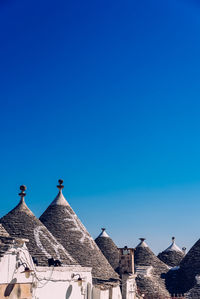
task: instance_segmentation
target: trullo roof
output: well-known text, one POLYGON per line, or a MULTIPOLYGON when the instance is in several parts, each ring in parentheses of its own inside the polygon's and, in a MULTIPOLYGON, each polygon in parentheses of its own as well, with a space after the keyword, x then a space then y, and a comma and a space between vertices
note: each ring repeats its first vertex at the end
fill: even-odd
POLYGON ((21 199, 18 205, 6 215, 0 219, 0 221, 11 237, 24 238, 30 240, 27 244, 28 249, 31 256, 38 260, 38 266, 48 266, 48 259, 52 258, 60 260, 62 264, 69 265, 73 265, 77 263, 64 248, 39 220, 34 215, 31 211, 27 206, 24 200, 26 187, 21 185, 20 190, 21 190, 20 195, 21 199))
POLYGON ((169 267, 159 260, 155 255, 150 249, 146 243, 144 238, 140 238, 140 242, 135 249, 134 257, 136 269, 136 273, 138 274, 136 281, 138 288, 148 297, 149 293, 152 298, 158 298, 158 296, 163 297, 168 297, 169 295, 165 285, 164 275, 169 271, 169 267))
POLYGON ((166 273, 169 269, 170 268, 166 265, 156 257, 156 256, 151 250, 146 243, 144 238, 140 238, 141 241, 135 249, 134 258, 136 267, 137 266, 152 266, 154 269, 154 273, 159 275, 162 273, 166 273))
POLYGON ((96 243, 106 258, 109 262, 113 269, 117 271, 119 266, 119 251, 116 245, 110 237, 105 230, 105 228, 102 228, 102 232, 100 234, 95 240, 96 243))
POLYGON ((174 267, 179 265, 184 256, 184 252, 175 244, 175 237, 172 237, 172 242, 170 246, 162 252, 158 254, 158 258, 166 264, 171 267, 174 267))
POLYGON ((55 199, 41 216, 40 218, 41 222, 45 225, 58 240, 77 261, 83 266, 87 266, 92 267, 92 273, 93 277, 101 280, 118 279, 118 276, 106 259, 88 232, 68 203, 62 194, 63 182, 62 180, 59 180, 59 185, 57 186, 59 190, 58 194, 55 199))
POLYGON ((196 281, 195 277, 198 275, 200 275, 200 238, 192 247, 188 252, 183 259, 180 264, 180 269, 183 274, 182 277, 183 282, 181 283, 185 286, 186 290, 188 290, 193 287, 196 283, 196 281))

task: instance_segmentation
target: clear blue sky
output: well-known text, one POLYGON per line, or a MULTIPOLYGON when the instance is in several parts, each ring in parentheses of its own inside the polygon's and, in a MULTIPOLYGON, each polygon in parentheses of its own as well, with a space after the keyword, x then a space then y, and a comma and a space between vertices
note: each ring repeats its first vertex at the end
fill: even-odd
POLYGON ((56 195, 57 179, 63 178, 65 182, 64 194, 80 218, 94 237, 99 233, 100 227, 105 226, 116 243, 120 246, 127 245, 136 246, 138 237, 147 237, 147 242, 155 252, 165 248, 169 244, 171 236, 176 235, 178 245, 189 248, 200 236, 199 226, 200 196, 200 10, 199 1, 175 0, 162 1, 158 0, 127 1, 93 0, 84 1, 44 0, 1 0, 0 5, 0 102, 0 128, 1 136, 0 157, 1 217, 18 203, 18 188, 21 183, 28 186, 26 202, 36 216, 40 215, 56 195))

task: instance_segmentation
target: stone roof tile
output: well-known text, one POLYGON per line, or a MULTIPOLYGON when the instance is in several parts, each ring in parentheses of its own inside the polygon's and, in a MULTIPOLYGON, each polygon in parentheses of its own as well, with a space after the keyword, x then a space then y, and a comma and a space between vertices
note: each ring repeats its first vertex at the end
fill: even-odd
POLYGON ((27 247, 31 256, 37 259, 39 266, 48 266, 48 259, 52 258, 60 260, 62 264, 69 265, 73 265, 78 263, 75 260, 57 240, 47 229, 35 216, 27 206, 24 200, 25 194, 23 190, 20 194, 21 198, 20 203, 12 210, 6 215, 0 219, 0 222, 10 235, 11 237, 24 238, 29 240, 27 247))
POLYGON ((104 228, 102 228, 102 232, 100 234, 95 240, 95 241, 99 248, 102 252, 108 261, 115 271, 118 271, 119 263, 119 251, 116 245, 106 232, 104 228))
POLYGON ((76 260, 83 266, 92 267, 92 272, 93 278, 96 278, 104 280, 113 279, 118 279, 118 275, 113 269, 104 256, 84 226, 70 206, 64 198, 62 192, 63 184, 62 186, 63 181, 59 179, 59 184, 58 186, 59 190, 58 194, 56 198, 45 211, 41 216, 40 220, 76 260))

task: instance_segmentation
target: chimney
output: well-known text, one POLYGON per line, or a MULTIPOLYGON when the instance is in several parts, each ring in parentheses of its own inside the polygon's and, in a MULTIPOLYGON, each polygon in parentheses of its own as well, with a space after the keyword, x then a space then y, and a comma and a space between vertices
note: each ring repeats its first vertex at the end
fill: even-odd
POLYGON ((126 246, 123 247, 125 248, 119 248, 119 273, 122 274, 129 273, 134 274, 134 250, 133 248, 129 248, 126 246))

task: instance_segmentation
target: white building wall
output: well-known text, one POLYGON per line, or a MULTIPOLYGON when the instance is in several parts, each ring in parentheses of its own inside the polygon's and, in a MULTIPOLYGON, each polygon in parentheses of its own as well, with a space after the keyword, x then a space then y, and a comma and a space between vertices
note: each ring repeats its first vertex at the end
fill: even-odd
MULTIPOLYGON (((91 268, 89 268, 78 266, 54 267, 35 267, 35 266, 29 253, 25 243, 22 242, 21 245, 17 244, 18 245, 13 244, 13 248, 9 249, 1 259, 0 257, 0 285, 14 283, 21 284, 32 285, 32 298, 35 299, 122 299, 120 288, 119 286, 113 288, 109 290, 100 290, 99 288, 93 287, 92 283, 91 268), (27 279, 25 273, 20 273, 24 271, 24 265, 18 265, 23 263, 26 264, 29 269, 33 271, 27 279), (78 285, 77 279, 79 276, 72 277, 73 274, 79 274, 83 281, 81 286, 78 285)), ((127 299, 132 299, 132 297, 127 297, 127 299)))
POLYGON ((122 299, 121 291, 119 286, 111 288, 106 290, 102 290, 94 286, 93 288, 92 297, 93 295, 92 299, 122 299))
POLYGON ((19 283, 31 283, 33 279, 31 278, 33 277, 26 278, 25 274, 20 272, 24 272, 24 267, 23 265, 19 266, 19 264, 25 263, 29 269, 33 269, 34 265, 27 249, 26 245, 22 243, 21 246, 13 244, 13 248, 9 249, 4 256, 0 258, 0 284, 7 284, 15 280, 19 283))
POLYGON ((92 283, 91 268, 89 268, 78 266, 70 266, 66 267, 56 267, 52 268, 46 267, 36 267, 35 279, 33 287, 34 289, 34 299, 78 299, 88 299, 91 294, 88 293, 91 288, 92 283), (77 281, 79 275, 83 281, 81 287, 77 281), (73 278, 72 279, 73 274, 80 274, 73 278))
POLYGON ((122 299, 121 290, 119 286, 112 288, 112 295, 111 299, 122 299))
POLYGON ((122 277, 122 298, 125 299, 135 299, 136 297, 136 286, 135 275, 125 274, 123 274, 122 277))

